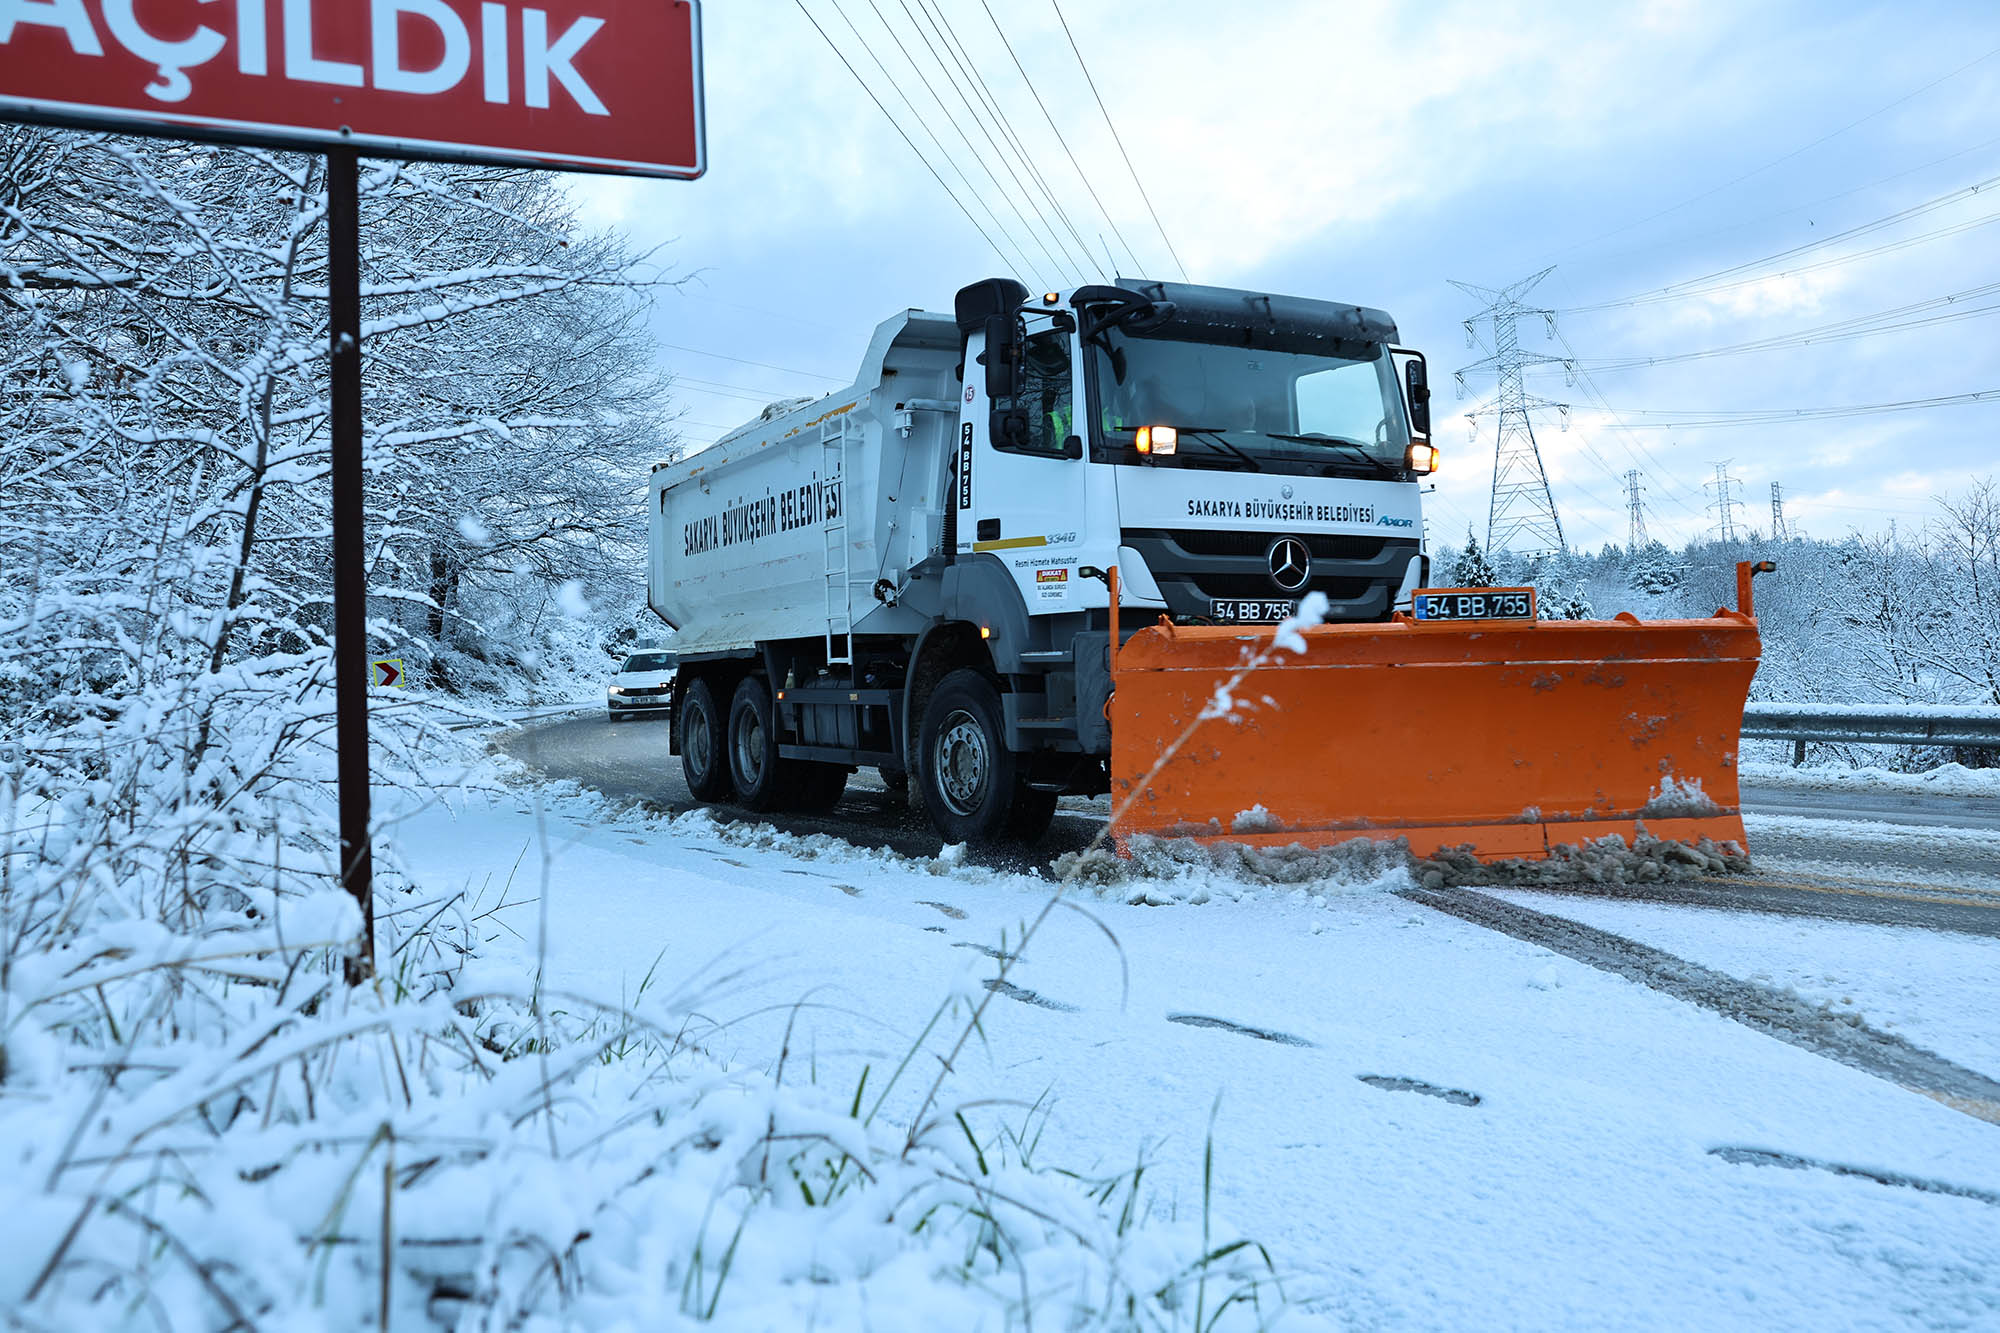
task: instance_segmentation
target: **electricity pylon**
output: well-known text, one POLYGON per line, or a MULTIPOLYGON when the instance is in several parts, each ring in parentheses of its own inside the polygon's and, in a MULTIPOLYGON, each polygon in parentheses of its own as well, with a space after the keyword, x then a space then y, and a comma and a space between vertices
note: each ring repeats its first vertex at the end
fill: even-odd
POLYGON ((1452 285, 1486 303, 1486 308, 1465 322, 1469 345, 1475 345, 1474 325, 1482 320, 1491 322, 1493 354, 1456 372, 1462 393, 1467 374, 1492 370, 1499 386, 1496 406, 1466 415, 1476 424, 1478 416, 1497 415, 1494 468, 1489 509, 1488 550, 1513 550, 1518 539, 1528 539, 1522 554, 1546 554, 1568 550, 1532 427, 1532 410, 1553 407, 1567 416, 1568 406, 1533 397, 1524 390, 1524 367, 1561 361, 1565 358, 1521 350, 1515 323, 1524 316, 1540 316, 1553 328, 1553 311, 1526 306, 1522 298, 1552 271, 1552 266, 1503 288, 1493 289, 1453 280, 1452 285))

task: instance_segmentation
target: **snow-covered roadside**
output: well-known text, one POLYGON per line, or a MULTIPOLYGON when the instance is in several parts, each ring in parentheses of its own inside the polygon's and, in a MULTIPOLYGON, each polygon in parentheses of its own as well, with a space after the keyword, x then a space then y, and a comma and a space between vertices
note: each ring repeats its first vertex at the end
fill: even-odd
POLYGON ((1833 1013, 1851 1015, 1980 1072, 2000 1075, 2000 939, 1941 931, 1816 920, 1529 891, 1495 890, 1496 895, 1535 909, 1607 930, 1725 973, 1793 993, 1833 1013))
MULTIPOLYGON (((1402 902, 1379 876, 1294 887, 1220 877, 1197 892, 1178 882, 1137 906, 1127 885, 1079 901, 1093 918, 1059 911, 1016 967, 956 1074, 971 1122, 1040 1128, 1042 1158, 1086 1170, 1116 1170, 1150 1143, 1158 1207, 1187 1216, 1200 1200, 1207 1126, 1214 1111, 1214 1211, 1273 1249, 1293 1294, 1360 1325, 1747 1323, 1797 1328, 1855 1321, 1975 1323, 2000 1315, 2000 1211, 1987 1203, 1820 1172, 1767 1170, 1714 1155, 1742 1147, 2000 1192, 2000 1135, 1991 1126, 1604 974, 1402 902)), ((646 974, 684 977, 709 964, 750 968, 710 1006, 722 1053, 750 1063, 786 1045, 795 1066, 837 1094, 895 1064, 945 991, 979 984, 1046 899, 1047 883, 942 861, 916 861, 689 815, 669 821, 610 811, 589 796, 523 789, 420 815, 397 830, 405 854, 429 879, 478 884, 548 860, 548 978, 610 993, 646 974)))
MULTIPOLYGON (((133 872, 147 840, 107 875, 97 790, 60 797, 0 787, 8 872, 0 960, 0 1307, 18 1327, 551 1327, 935 1329, 1324 1327, 1285 1305, 1277 1271, 1201 1197, 1164 1216, 1130 1160, 1070 1176, 1045 1161, 1058 1141, 1031 1112, 1010 1124, 967 1108, 918 1043, 851 1082, 821 1079, 817 1050, 721 1017, 758 981, 753 955, 618 977, 606 988, 544 953, 548 910, 567 889, 559 846, 591 832, 598 802, 511 816, 499 860, 478 821, 451 815, 492 805, 493 765, 474 756, 432 753, 453 789, 444 803, 404 786, 377 790, 379 816, 416 855, 378 860, 379 982, 353 990, 339 984, 340 947, 357 923, 309 836, 331 813, 308 784, 280 784, 266 837, 224 833, 185 878, 133 872)), ((945 1050, 979 1005, 1000 1003, 957 968, 930 991, 932 1048, 945 1050)))
POLYGON ((1785 763, 1746 759, 1740 764, 1740 775, 1745 785, 1777 789, 1880 792, 1922 795, 1989 797, 2000 798, 2000 768, 1974 769, 1951 763, 1920 773, 1900 773, 1876 767, 1794 767, 1785 763))

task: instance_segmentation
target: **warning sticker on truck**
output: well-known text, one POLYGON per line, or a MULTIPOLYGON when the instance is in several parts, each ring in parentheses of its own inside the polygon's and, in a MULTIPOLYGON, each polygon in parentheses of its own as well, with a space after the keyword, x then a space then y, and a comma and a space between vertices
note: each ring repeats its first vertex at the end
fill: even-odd
POLYGON ((1039 599, 1045 601, 1060 601, 1065 597, 1068 587, 1069 572, 1067 568, 1042 568, 1035 571, 1035 578, 1039 599))

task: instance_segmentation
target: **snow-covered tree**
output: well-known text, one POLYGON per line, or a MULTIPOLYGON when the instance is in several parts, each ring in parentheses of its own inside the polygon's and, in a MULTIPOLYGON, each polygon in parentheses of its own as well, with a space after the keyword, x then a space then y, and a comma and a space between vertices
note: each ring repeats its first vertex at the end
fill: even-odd
MULTIPOLYGON (((145 650, 217 670, 247 656, 319 652, 329 623, 324 182, 317 158, 16 128, 0 135, 0 366, 5 392, 0 478, 11 503, 0 519, 0 565, 13 575, 1 594, 19 614, 32 570, 33 623, 62 643, 62 690, 52 691, 40 643, 20 645, 38 660, 36 702, 130 684, 145 650)), ((529 626, 564 579, 596 586, 632 577, 644 466, 672 447, 640 322, 645 285, 615 241, 578 235, 558 183, 541 173, 377 165, 362 181, 365 437, 374 629, 381 649, 435 664, 453 647, 520 660, 535 651, 529 626), (476 624, 489 610, 510 614, 515 642, 496 645, 476 624)))
POLYGON ((1448 574, 1449 587, 1494 587, 1496 578, 1493 567, 1472 531, 1468 528, 1466 545, 1451 562, 1448 574))
POLYGON ((1635 591, 1651 597, 1665 596, 1675 591, 1681 584, 1684 570, 1676 556, 1656 538, 1631 553, 1628 566, 1628 584, 1635 591))

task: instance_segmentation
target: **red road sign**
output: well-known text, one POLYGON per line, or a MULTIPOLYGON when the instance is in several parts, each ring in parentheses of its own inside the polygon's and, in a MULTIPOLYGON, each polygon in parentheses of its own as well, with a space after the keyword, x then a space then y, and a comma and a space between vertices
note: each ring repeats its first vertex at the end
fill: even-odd
POLYGON ((0 0, 0 118, 315 150, 338 144, 371 156, 449 160, 676 178, 696 178, 705 168, 698 0, 235 0, 0 0))

